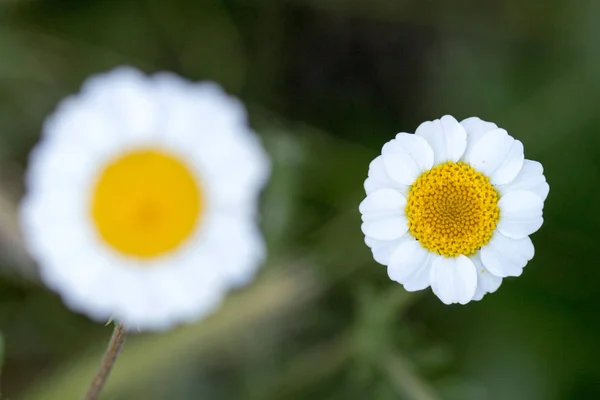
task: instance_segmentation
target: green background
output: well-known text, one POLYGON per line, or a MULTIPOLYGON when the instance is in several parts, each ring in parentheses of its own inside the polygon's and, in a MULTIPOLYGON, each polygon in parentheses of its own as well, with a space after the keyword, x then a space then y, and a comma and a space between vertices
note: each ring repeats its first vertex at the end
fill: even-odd
POLYGON ((21 248, 15 207, 23 191, 21 178, 30 148, 36 143, 44 119, 64 96, 76 92, 85 77, 127 63, 148 72, 171 70, 193 80, 215 80, 248 104, 253 128, 262 136, 275 166, 261 205, 270 258, 253 285, 232 294, 220 310, 206 320, 162 334, 131 334, 102 398, 107 399, 308 399, 511 400, 600 399, 600 267, 599 263, 600 189, 600 1, 585 1, 261 0, 164 1, 108 0, 0 0, 0 328, 5 344, 1 383, 3 398, 14 400, 67 400, 80 398, 95 371, 112 329, 70 312, 55 295, 40 285, 34 267, 21 248), (542 161, 550 187, 541 230, 532 237, 537 253, 520 278, 506 279, 498 292, 464 306, 444 306, 429 290, 409 295, 388 279, 385 268, 375 263, 362 239, 358 209, 369 162, 397 131, 413 131, 419 123, 448 113, 460 119, 475 115, 493 121, 524 143, 527 158, 542 161))

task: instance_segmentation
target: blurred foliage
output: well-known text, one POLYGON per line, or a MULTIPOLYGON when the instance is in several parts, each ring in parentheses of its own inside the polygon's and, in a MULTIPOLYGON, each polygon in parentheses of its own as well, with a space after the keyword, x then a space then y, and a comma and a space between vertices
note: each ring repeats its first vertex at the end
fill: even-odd
POLYGON ((438 2, 410 0, 5 0, 0 3, 0 237, 4 241, 0 282, 0 328, 7 344, 1 385, 5 398, 31 400, 78 399, 92 376, 111 330, 68 311, 56 296, 39 285, 27 259, 15 253, 14 202, 22 192, 20 179, 29 149, 37 141, 43 120, 61 98, 76 91, 85 77, 127 63, 149 72, 171 70, 189 78, 215 80, 247 103, 254 128, 262 135, 275 163, 272 179, 263 201, 263 225, 271 256, 255 284, 234 294, 217 314, 204 321, 161 335, 135 335, 129 339, 104 394, 106 399, 276 399, 543 400, 600 398, 600 320, 594 318, 600 305, 600 269, 595 254, 599 240, 600 118, 597 110, 600 100, 600 2, 555 0, 524 2, 519 0, 438 2), (430 293, 409 294, 388 279, 385 269, 375 263, 363 242, 357 206, 364 195, 362 185, 370 161, 398 130, 413 131, 420 122, 448 113, 460 119, 474 115, 497 122, 525 144, 526 157, 543 162, 551 190, 545 209, 545 225, 533 238, 537 255, 519 279, 506 279, 498 292, 468 306, 444 306, 430 293))

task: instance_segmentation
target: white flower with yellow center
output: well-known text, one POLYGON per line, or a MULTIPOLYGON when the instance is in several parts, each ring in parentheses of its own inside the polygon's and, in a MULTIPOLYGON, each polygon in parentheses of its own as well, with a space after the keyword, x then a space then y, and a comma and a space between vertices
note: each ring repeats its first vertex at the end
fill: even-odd
POLYGON ((249 129, 244 106, 213 83, 191 83, 171 74, 164 73, 148 77, 133 69, 121 68, 87 80, 79 94, 64 101, 45 124, 41 141, 32 152, 26 179, 27 193, 22 205, 22 224, 25 241, 32 255, 39 263, 41 277, 47 285, 58 292, 69 306, 98 320, 117 319, 129 328, 147 330, 165 329, 179 322, 196 320, 216 308, 228 290, 248 282, 265 256, 264 243, 256 222, 258 196, 268 177, 269 161, 256 135, 249 129))
POLYGON ((452 116, 445 116, 438 120, 423 122, 413 134, 401 133, 383 146, 382 153, 371 163, 365 186, 367 197, 360 205, 366 244, 370 247, 377 262, 387 266, 390 278, 402 284, 410 292, 430 287, 445 304, 457 303, 466 304, 498 289, 504 277, 520 275, 527 262, 533 258, 534 248, 529 236, 541 227, 543 205, 549 191, 540 162, 524 159, 523 144, 494 124, 474 117, 458 123, 452 116))

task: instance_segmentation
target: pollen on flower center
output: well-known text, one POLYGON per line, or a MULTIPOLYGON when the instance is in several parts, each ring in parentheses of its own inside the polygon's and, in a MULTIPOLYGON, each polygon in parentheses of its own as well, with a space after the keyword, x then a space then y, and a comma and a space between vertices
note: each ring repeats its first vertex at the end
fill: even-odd
POLYGON ((411 187, 406 208, 410 234, 418 240, 424 248, 441 255, 448 257, 473 254, 490 240, 499 218, 498 194, 487 177, 473 169, 469 164, 448 162, 434 167, 421 175, 411 187))
POLYGON ((173 155, 151 149, 143 149, 125 154, 108 164, 100 174, 91 197, 91 215, 96 228, 103 240, 118 252, 129 256, 147 259, 159 256, 174 250, 184 242, 194 230, 203 211, 203 195, 197 181, 185 164, 173 155))

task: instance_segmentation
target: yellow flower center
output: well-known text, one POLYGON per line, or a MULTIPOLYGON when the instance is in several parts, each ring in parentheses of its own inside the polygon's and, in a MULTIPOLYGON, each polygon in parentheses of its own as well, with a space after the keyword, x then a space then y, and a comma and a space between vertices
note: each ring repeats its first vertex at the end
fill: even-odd
POLYGON ((204 208, 204 200, 197 179, 183 162, 174 156, 157 150, 149 149, 140 149, 126 154, 110 162, 100 174, 91 198, 91 214, 97 230, 102 239, 115 250, 125 255, 145 259, 157 257, 174 250, 188 239, 196 226, 204 208))
POLYGON ((415 181, 410 190, 406 209, 410 233, 428 250, 447 257, 473 254, 490 240, 499 218, 498 195, 488 178, 468 165, 461 162, 455 163, 450 162, 436 166, 425 172, 415 181))

